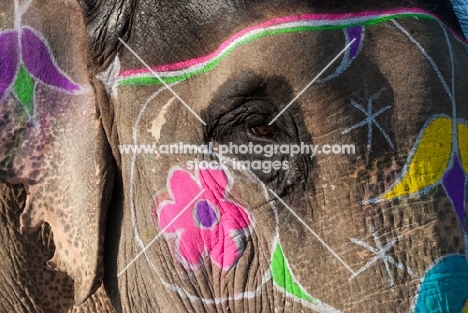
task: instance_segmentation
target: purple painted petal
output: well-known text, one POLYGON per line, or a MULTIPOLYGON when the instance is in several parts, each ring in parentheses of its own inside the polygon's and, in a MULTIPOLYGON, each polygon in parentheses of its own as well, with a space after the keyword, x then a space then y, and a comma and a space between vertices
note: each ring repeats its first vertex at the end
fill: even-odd
POLYGON ((465 212, 464 208, 465 204, 466 177, 458 158, 455 154, 452 168, 446 172, 443 178, 443 184, 445 188, 447 194, 452 202, 456 213, 462 226, 463 231, 465 227, 465 212))
POLYGON ((5 93, 12 84, 19 66, 18 58, 19 54, 18 43, 18 35, 16 31, 8 30, 0 33, 0 99, 2 99, 5 93))
POLYGON ((29 28, 22 28, 21 40, 22 56, 23 62, 30 73, 37 79, 48 85, 59 87, 71 93, 72 92, 80 89, 80 87, 65 76, 60 69, 56 66, 51 49, 47 45, 39 36, 41 34, 35 34, 33 30, 29 28))
POLYGON ((217 217, 215 212, 209 203, 205 200, 200 200, 196 206, 196 216, 201 226, 208 228, 212 227, 217 221, 217 217))
POLYGON ((356 26, 347 29, 348 37, 349 35, 349 40, 352 41, 353 39, 357 39, 356 40, 350 47, 350 57, 352 58, 356 57, 359 51, 359 48, 361 44, 363 27, 361 26, 356 26))

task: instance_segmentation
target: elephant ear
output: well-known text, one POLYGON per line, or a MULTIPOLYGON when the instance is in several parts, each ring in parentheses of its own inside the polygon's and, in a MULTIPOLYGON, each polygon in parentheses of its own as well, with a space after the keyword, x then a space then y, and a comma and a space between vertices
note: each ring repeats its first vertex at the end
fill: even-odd
POLYGON ((103 275, 102 256, 104 217, 108 201, 107 192, 113 173, 104 143, 102 127, 96 109, 96 103, 88 75, 86 33, 80 7, 68 1, 49 1, 45 4, 39 1, 26 1, 14 12, 16 26, 20 20, 21 26, 11 30, 0 30, 0 37, 0 75, 0 180, 12 184, 22 184, 27 192, 26 204, 20 219, 21 233, 36 231, 41 224, 48 223, 52 229, 55 246, 54 257, 47 262, 50 268, 65 272, 74 280, 75 303, 83 303, 99 286, 103 275), (55 10, 61 6, 64 10, 55 10))

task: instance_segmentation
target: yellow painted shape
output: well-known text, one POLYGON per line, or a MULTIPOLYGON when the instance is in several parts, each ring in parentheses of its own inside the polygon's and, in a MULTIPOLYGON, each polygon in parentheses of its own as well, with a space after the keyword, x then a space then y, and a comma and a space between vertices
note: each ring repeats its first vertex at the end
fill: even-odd
POLYGON ((467 301, 466 300, 465 305, 462 311, 460 312, 463 313, 468 313, 468 298, 467 301))
POLYGON ((468 126, 467 126, 463 124, 458 124, 458 133, 459 151, 461 159, 461 162, 466 174, 468 175, 468 126))
POLYGON ((383 194, 382 199, 389 199, 412 194, 422 190, 427 187, 435 183, 441 178, 445 171, 449 162, 452 150, 452 120, 448 118, 438 118, 431 122, 426 128, 419 142, 416 147, 416 150, 406 172, 399 182, 396 183, 390 190, 383 194))

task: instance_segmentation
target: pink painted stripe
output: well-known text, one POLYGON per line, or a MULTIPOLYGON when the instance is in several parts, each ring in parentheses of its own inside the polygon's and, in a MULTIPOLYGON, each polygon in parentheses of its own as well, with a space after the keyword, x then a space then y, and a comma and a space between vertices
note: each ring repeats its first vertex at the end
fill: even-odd
MULTIPOLYGON (((405 13, 412 14, 425 14, 437 19, 437 17, 421 9, 415 8, 409 9, 399 9, 391 11, 350 13, 342 14, 307 14, 278 18, 253 26, 247 28, 237 33, 227 40, 225 41, 213 52, 204 56, 184 61, 158 66, 152 67, 155 72, 165 72, 178 70, 199 64, 213 58, 234 41, 248 33, 256 30, 285 23, 306 20, 324 20, 335 21, 355 18, 359 18, 375 16, 377 18, 384 15, 392 15, 405 13)), ((140 69, 133 69, 124 71, 118 76, 122 77, 126 77, 150 72, 145 67, 140 69)))

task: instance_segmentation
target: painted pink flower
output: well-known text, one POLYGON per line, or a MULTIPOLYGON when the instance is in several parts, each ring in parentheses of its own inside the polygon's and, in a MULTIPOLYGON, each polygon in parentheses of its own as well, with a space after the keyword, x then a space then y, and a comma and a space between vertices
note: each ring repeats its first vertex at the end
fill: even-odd
POLYGON ((231 184, 225 172, 220 169, 201 169, 197 172, 195 177, 185 170, 175 167, 170 173, 168 179, 168 189, 172 200, 162 201, 157 210, 157 214, 153 209, 153 219, 158 222, 160 229, 165 229, 165 234, 176 238, 175 257, 187 268, 195 268, 201 264, 204 255, 208 255, 214 263, 222 269, 226 270, 234 266, 241 255, 244 247, 246 237, 250 232, 251 219, 244 208, 226 198, 231 184), (175 217, 191 202, 193 203, 177 218, 175 217), (196 200, 192 202, 203 189, 206 189, 196 200))

